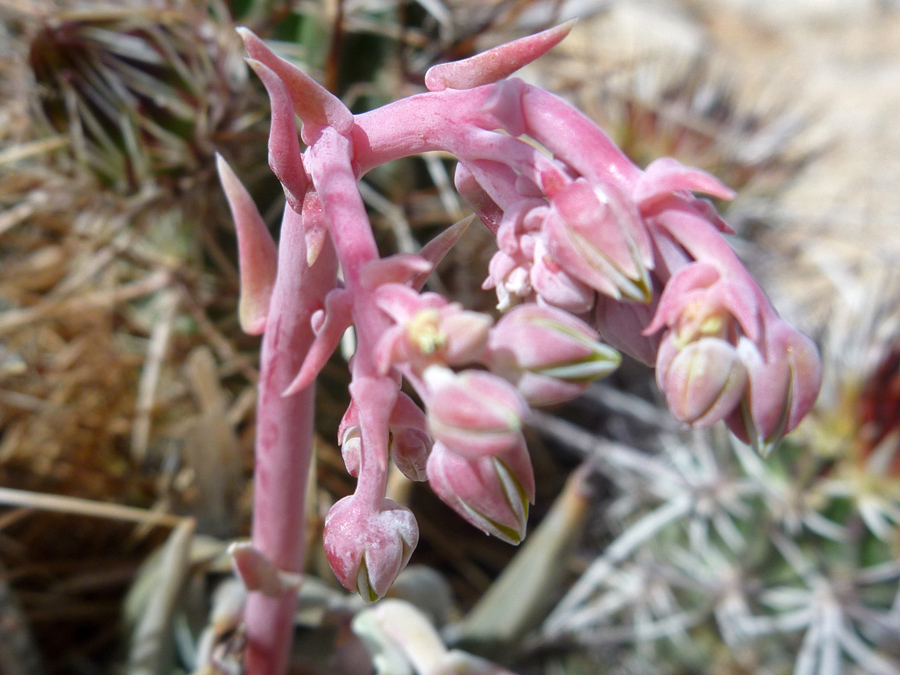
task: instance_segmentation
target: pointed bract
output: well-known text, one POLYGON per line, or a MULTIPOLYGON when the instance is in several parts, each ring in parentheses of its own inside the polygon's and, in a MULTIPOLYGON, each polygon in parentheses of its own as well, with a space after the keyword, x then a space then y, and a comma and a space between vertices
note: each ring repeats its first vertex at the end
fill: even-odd
POLYGON ((427 71, 425 78, 426 87, 431 91, 441 91, 448 88, 457 89, 469 89, 501 80, 545 54, 564 39, 575 24, 573 20, 542 32, 514 41, 486 51, 464 60, 434 66, 427 71))
POLYGON ((293 395, 311 385, 338 345, 345 331, 350 325, 352 321, 351 311, 352 299, 349 293, 344 289, 334 289, 326 295, 324 318, 319 318, 320 323, 313 342, 306 356, 299 372, 283 394, 285 396, 293 395))
POLYGON ((419 255, 401 253, 368 262, 360 272, 360 282, 363 288, 373 290, 385 284, 406 284, 423 274, 427 276, 433 269, 433 263, 419 255))
POLYGON ((248 542, 236 542, 229 545, 228 552, 232 560, 232 566, 236 574, 241 580, 248 591, 255 591, 271 597, 278 597, 298 590, 302 584, 302 577, 298 574, 286 572, 278 569, 274 563, 248 542))
POLYGON ((309 185, 309 180, 303 166, 302 157, 290 96, 285 85, 275 72, 259 61, 248 58, 247 62, 262 81, 270 97, 271 111, 271 120, 269 142, 269 166, 282 185, 289 205, 297 212, 301 212, 305 193, 309 185))
POLYGON ((656 200, 674 192, 685 191, 704 193, 725 200, 732 200, 735 195, 734 191, 724 185, 713 176, 697 169, 686 167, 673 158, 661 158, 650 163, 634 188, 633 197, 639 208, 646 208, 656 200))
POLYGON ((353 116, 349 109, 336 97, 297 67, 271 51, 268 46, 249 29, 240 27, 238 31, 250 56, 274 71, 284 83, 290 95, 294 110, 303 123, 318 127, 332 126, 341 134, 349 134, 354 124, 353 116))
POLYGON ((433 270, 465 233, 475 218, 474 214, 459 221, 448 227, 426 244, 419 252, 419 256, 431 263, 431 269, 423 272, 412 278, 410 282, 413 288, 420 290, 433 270))
POLYGON ((237 232, 240 281, 239 319, 242 330, 250 335, 261 335, 264 331, 277 269, 277 248, 251 196, 223 157, 217 154, 217 169, 230 208, 237 232))

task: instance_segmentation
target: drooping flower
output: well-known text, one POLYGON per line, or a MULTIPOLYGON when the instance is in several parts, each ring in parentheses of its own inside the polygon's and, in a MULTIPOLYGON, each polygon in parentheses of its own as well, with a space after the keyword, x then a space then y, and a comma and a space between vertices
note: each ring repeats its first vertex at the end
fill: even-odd
POLYGON ((384 498, 376 510, 355 494, 339 501, 331 508, 326 519, 323 533, 325 549, 329 562, 337 577, 347 590, 355 591, 366 601, 373 602, 385 594, 399 573, 406 565, 418 542, 418 527, 412 513, 406 508, 384 498))
POLYGON ((454 452, 468 458, 499 454, 519 445, 522 441, 521 428, 528 409, 526 402, 515 388, 503 379, 485 371, 468 370, 458 374, 439 366, 431 366, 424 375, 429 394, 427 409, 429 431, 435 439, 454 452))
POLYGON ((437 495, 467 521, 484 532, 512 544, 519 544, 525 536, 529 506, 534 500, 534 478, 532 466, 523 440, 502 454, 469 459, 451 450, 439 442, 435 444, 428 462, 427 471, 429 484, 437 495))
POLYGON ((568 313, 552 307, 527 304, 513 309, 502 318, 491 332, 489 361, 491 369, 513 383, 532 406, 549 405, 571 399, 583 392, 591 381, 608 376, 617 368, 621 360, 617 351, 597 341, 597 332, 568 313))

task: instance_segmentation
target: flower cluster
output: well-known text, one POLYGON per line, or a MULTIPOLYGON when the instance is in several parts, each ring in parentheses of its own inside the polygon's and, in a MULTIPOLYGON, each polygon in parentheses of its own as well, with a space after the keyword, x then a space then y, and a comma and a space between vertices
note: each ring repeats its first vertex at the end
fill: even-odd
POLYGON ((819 358, 811 341, 783 322, 721 235, 728 230, 709 202, 694 197, 695 192, 727 200, 733 193, 712 177, 665 158, 640 171, 592 122, 555 96, 507 76, 562 41, 570 26, 562 26, 460 62, 435 66, 425 78, 429 91, 356 116, 302 72, 273 53, 248 30, 242 33, 252 66, 268 90, 273 108, 269 163, 283 185, 288 205, 282 236, 302 241, 305 259, 278 255, 247 195, 223 161, 219 167, 241 238, 242 291, 241 316, 247 331, 262 332, 276 319, 266 313, 275 279, 304 267, 340 265, 343 280, 305 289, 307 300, 318 304, 310 322, 315 338, 285 396, 308 389, 348 327, 354 326, 358 348, 352 360, 351 403, 338 432, 347 470, 358 479, 356 492, 335 504, 325 523, 325 550, 341 583, 370 600, 382 596, 408 560, 419 535, 411 512, 384 497, 389 460, 414 481, 427 479, 436 494, 476 527, 513 544, 522 540, 535 480, 521 429, 530 407, 569 400, 619 365, 618 349, 657 366, 658 382, 676 419, 700 427, 724 419, 736 434, 764 451, 799 422, 815 400, 820 378, 819 358), (459 159, 455 185, 498 240, 485 288, 495 288, 502 316, 497 320, 420 289, 437 261, 463 235, 467 222, 454 225, 416 255, 379 256, 356 181, 361 175, 388 160, 432 150, 449 151, 459 159), (417 393, 423 408, 400 390, 404 380, 417 393), (303 152, 296 134, 295 115, 302 120, 303 152))

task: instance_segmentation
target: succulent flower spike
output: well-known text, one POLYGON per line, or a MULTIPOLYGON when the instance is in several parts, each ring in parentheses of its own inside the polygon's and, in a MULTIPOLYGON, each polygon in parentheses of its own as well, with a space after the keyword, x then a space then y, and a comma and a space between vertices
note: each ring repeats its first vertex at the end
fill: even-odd
POLYGON ((468 89, 502 80, 521 68, 542 56, 558 44, 568 35, 575 23, 573 20, 547 30, 500 46, 464 60, 434 66, 427 71, 425 78, 425 86, 431 91, 437 92, 448 88, 457 89, 468 89))
POLYGON ((355 494, 337 502, 328 513, 324 527, 324 546, 330 564, 340 582, 348 590, 356 592, 367 602, 373 602, 386 593, 399 573, 406 565, 418 542, 418 528, 412 513, 406 508, 384 498, 376 510, 363 499, 355 494))
POLYGON ((288 91, 284 83, 275 72, 259 61, 248 59, 248 63, 266 87, 271 103, 271 123, 269 141, 269 166, 282 185, 290 207, 300 213, 303 205, 303 199, 310 182, 303 166, 302 157, 292 104, 288 91))
MULTIPOLYGON (((338 431, 345 463, 357 480, 356 493, 336 503, 325 521, 325 550, 340 582, 370 601, 382 596, 407 561, 419 535, 412 513, 385 498, 390 460, 413 480, 429 479, 436 494, 476 527, 516 545, 523 538, 535 480, 521 428, 532 404, 550 404, 573 397, 620 364, 616 347, 658 367, 657 380, 676 419, 700 427, 724 418, 735 433, 764 451, 809 411, 818 391, 822 371, 813 343, 783 322, 722 236, 728 229, 711 204, 693 193, 729 200, 734 194, 710 175, 666 158, 642 171, 587 117, 556 96, 508 75, 560 43, 572 26, 566 24, 460 62, 435 66, 426 76, 428 91, 355 116, 335 97, 245 29, 240 29, 253 67, 266 86, 272 102, 271 163, 289 201, 276 260, 275 247, 249 195, 220 158, 220 173, 238 228, 242 281, 241 322, 251 333, 265 330, 258 414, 254 546, 284 569, 302 569, 302 502, 313 427, 312 383, 348 326, 353 326, 357 347, 351 362, 351 403, 338 431), (419 292, 429 273, 466 230, 470 218, 451 227, 415 255, 381 256, 358 186, 359 176, 388 161, 431 151, 451 152, 458 160, 455 185, 498 241, 484 288, 494 288, 504 316, 498 322, 435 293, 419 292), (400 390, 403 377, 425 403, 425 412, 400 390), (293 114, 302 120, 301 138, 309 147, 301 154, 293 114)), ((247 675, 283 675, 294 609, 291 591, 273 597, 250 594, 247 607, 247 675)), ((277 571, 248 548, 239 560, 262 588, 280 589, 277 571)), ((471 663, 458 662, 460 672, 478 669, 471 663)))
POLYGON ((499 377, 482 371, 470 370, 457 374, 446 368, 436 365, 428 368, 423 375, 428 389, 428 424, 431 435, 450 450, 470 459, 503 453, 522 443, 522 421, 528 410, 526 402, 513 386, 499 377))
POLYGON ((598 342, 596 332, 578 319, 559 309, 531 304, 518 306, 506 314, 491 332, 489 343, 489 364, 492 371, 513 382, 529 404, 537 406, 549 405, 572 399, 584 391, 591 381, 608 376, 619 366, 621 358, 615 350, 598 342))
POLYGON ((529 505, 534 499, 534 480, 532 467, 523 441, 501 455, 467 459, 438 442, 433 447, 427 466, 428 481, 433 491, 462 517, 476 527, 488 534, 515 545, 519 544, 525 535, 529 505))
POLYGON ((251 196, 221 155, 217 155, 217 166, 220 179, 228 201, 237 232, 241 287, 239 306, 239 318, 241 327, 247 334, 258 335, 264 332, 277 269, 277 253, 276 246, 251 196))
MULTIPOLYGON (((342 134, 348 134, 353 126, 353 115, 341 101, 301 70, 289 62, 274 54, 265 43, 247 28, 241 27, 237 29, 251 58, 262 63, 274 72, 284 83, 289 93, 296 114, 304 123, 316 128, 331 126, 342 134)), ((303 136, 305 142, 309 143, 313 140, 315 131, 305 132, 303 136)))

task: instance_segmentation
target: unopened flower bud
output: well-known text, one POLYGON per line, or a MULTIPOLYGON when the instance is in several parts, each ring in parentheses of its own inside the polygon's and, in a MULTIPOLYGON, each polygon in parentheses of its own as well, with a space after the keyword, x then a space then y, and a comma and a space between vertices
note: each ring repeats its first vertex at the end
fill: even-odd
POLYGON ((335 574, 345 588, 358 593, 366 601, 373 602, 385 594, 399 573, 406 565, 418 541, 418 529, 415 519, 409 510, 385 498, 377 511, 365 500, 353 495, 342 499, 333 506, 326 517, 323 536, 326 554, 335 574))
POLYGON ((426 481, 426 465, 433 442, 429 433, 426 415, 410 397, 401 392, 391 414, 389 425, 390 437, 390 453, 392 461, 407 478, 414 481, 426 481))
POLYGON ((779 318, 767 327, 766 334, 767 353, 765 357, 757 346, 746 338, 742 338, 737 348, 748 374, 747 392, 739 407, 727 420, 728 426, 735 435, 755 448, 761 455, 766 456, 783 436, 794 428, 813 407, 821 385, 822 372, 817 350, 811 340, 779 318))
POLYGON ((698 427, 707 427, 725 418, 732 413, 744 394, 747 377, 746 370, 736 349, 726 341, 713 337, 702 338, 679 350, 674 344, 674 340, 670 337, 661 345, 657 367, 657 381, 672 415, 679 421, 698 427))
POLYGON ((545 245, 539 238, 535 244, 534 261, 530 270, 530 284, 536 294, 546 303, 575 314, 582 314, 591 310, 597 297, 597 293, 591 288, 565 272, 555 260, 547 253, 545 245))
POLYGON ((597 291, 618 299, 646 302, 653 296, 648 271, 653 265, 649 235, 636 207, 612 185, 594 187, 583 179, 578 179, 558 192, 553 199, 553 207, 544 222, 543 232, 548 252, 566 272, 597 291))
POLYGON ((461 365, 475 361, 480 357, 486 345, 490 328, 494 321, 489 315, 477 312, 465 310, 444 312, 438 323, 438 330, 441 335, 446 336, 442 355, 445 362, 450 365, 461 365))
POLYGON ((534 499, 534 478, 531 463, 523 440, 514 447, 501 455, 468 459, 449 449, 441 443, 435 443, 428 461, 427 471, 429 483, 435 493, 468 522, 488 534, 515 545, 521 542, 525 535, 529 505, 534 499))
POLYGON ((529 304, 515 308, 503 317, 492 332, 489 344, 492 370, 513 382, 531 405, 548 405, 577 397, 592 380, 607 376, 617 368, 622 359, 615 350, 598 342, 596 332, 578 319, 561 310, 550 307, 529 304))
POLYGON ((432 366, 425 371, 424 378, 430 392, 428 404, 428 417, 429 429, 433 437, 458 454, 471 458, 501 453, 521 443, 522 418, 527 414, 527 404, 514 387, 501 378, 486 372, 471 370, 458 374, 446 368, 432 366))
POLYGON ((337 438, 347 472, 354 477, 358 476, 361 461, 362 443, 362 436, 359 424, 359 413, 355 402, 351 400, 350 404, 340 423, 337 438))

